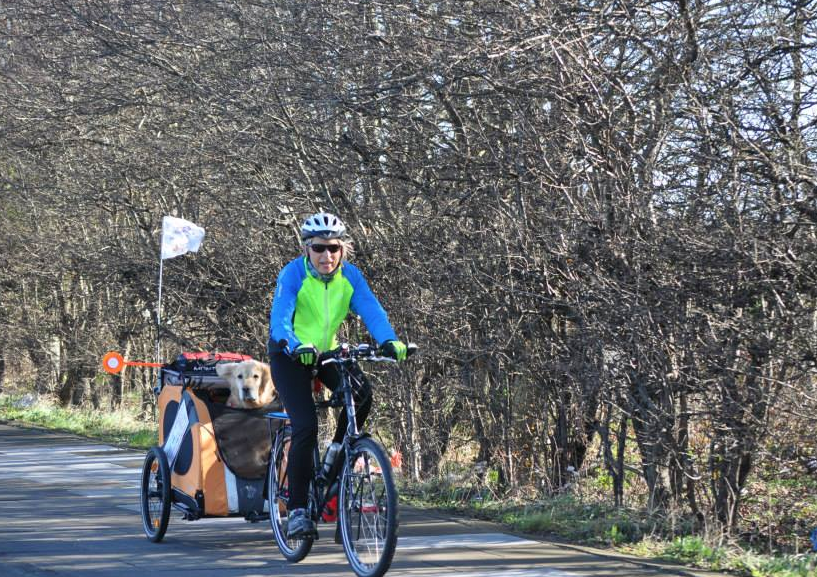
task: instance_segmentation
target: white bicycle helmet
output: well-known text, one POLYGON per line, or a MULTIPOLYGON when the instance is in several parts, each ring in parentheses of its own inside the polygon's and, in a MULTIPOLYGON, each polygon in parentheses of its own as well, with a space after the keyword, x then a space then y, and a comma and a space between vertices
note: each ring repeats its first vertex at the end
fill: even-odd
POLYGON ((308 217, 304 222, 301 228, 301 236, 302 240, 306 240, 310 238, 317 237, 328 239, 340 239, 345 237, 346 233, 346 228, 342 221, 336 216, 332 214, 323 212, 319 212, 308 217))

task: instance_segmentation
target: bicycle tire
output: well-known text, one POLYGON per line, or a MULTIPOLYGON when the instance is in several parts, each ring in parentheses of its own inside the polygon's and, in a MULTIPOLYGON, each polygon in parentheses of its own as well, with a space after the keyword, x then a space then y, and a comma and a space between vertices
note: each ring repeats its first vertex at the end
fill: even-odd
POLYGON ((269 519, 276 543, 283 556, 290 562, 299 562, 307 556, 313 546, 313 538, 293 539, 288 539, 286 535, 286 509, 284 493, 287 487, 286 471, 287 455, 290 439, 288 434, 279 431, 276 435, 273 445, 268 472, 268 493, 269 519))
POLYGON ((348 560, 354 572, 360 577, 381 577, 390 568, 396 548, 399 519, 398 502, 391 464, 384 449, 373 439, 365 437, 356 441, 350 448, 350 454, 343 467, 338 505, 342 544, 348 560))
POLYGON ((170 507, 171 481, 169 465, 164 450, 156 446, 150 449, 146 455, 142 470, 140 489, 140 508, 144 533, 150 542, 159 542, 163 539, 169 523, 170 507))

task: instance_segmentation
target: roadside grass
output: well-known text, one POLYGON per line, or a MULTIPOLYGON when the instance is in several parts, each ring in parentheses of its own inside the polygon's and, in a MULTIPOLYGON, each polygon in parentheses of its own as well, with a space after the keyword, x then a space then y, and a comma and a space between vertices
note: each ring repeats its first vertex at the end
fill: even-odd
POLYGON ((621 547, 622 552, 644 557, 651 557, 715 571, 723 571, 742 576, 755 577, 814 577, 817 573, 817 560, 813 553, 774 556, 764 555, 742 548, 735 544, 718 546, 711 543, 705 537, 688 535, 677 537, 671 541, 665 542, 648 538, 640 542, 621 547))
MULTIPOLYGON (((817 573, 817 555, 813 553, 774 556, 761 554, 733 542, 726 542, 721 535, 693 535, 692 524, 677 518, 671 521, 646 514, 642 509, 630 507, 614 507, 597 498, 567 494, 534 501, 511 498, 499 495, 489 473, 487 483, 481 484, 459 477, 439 477, 423 483, 408 482, 404 477, 400 483, 401 500, 416 506, 433 508, 503 524, 511 530, 529 534, 555 536, 574 543, 611 549, 626 554, 672 562, 715 571, 723 571, 743 577, 815 577, 817 573)), ((0 395, 0 420, 66 432, 132 448, 146 449, 158 443, 156 423, 136 419, 127 409, 99 411, 86 408, 64 408, 47 399, 27 400, 20 396, 0 395)))
POLYGON ((625 554, 675 563, 709 570, 726 572, 743 577, 817 577, 817 554, 779 555, 762 554, 736 542, 725 539, 723 535, 693 535, 691 521, 676 518, 672 520, 649 515, 642 509, 615 506, 590 499, 580 499, 573 495, 567 494, 534 501, 497 497, 492 490, 479 490, 471 486, 436 479, 425 483, 401 483, 401 498, 412 505, 430 507, 474 518, 501 523, 514 531, 534 535, 555 536, 573 543, 614 550, 625 554))
POLYGON ((157 428, 154 423, 142 421, 135 418, 132 413, 124 409, 113 411, 109 410, 96 410, 88 408, 63 408, 51 400, 42 398, 30 402, 19 396, 4 396, 0 397, 0 420, 35 426, 97 439, 110 444, 146 449, 157 443, 157 428))

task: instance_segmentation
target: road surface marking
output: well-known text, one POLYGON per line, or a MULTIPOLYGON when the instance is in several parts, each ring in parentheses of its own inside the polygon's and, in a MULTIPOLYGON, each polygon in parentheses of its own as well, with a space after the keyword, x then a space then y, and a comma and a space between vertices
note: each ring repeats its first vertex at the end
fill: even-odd
POLYGON ((443 549, 469 547, 476 547, 480 548, 491 547, 538 545, 539 542, 525 539, 502 533, 478 533, 474 534, 460 534, 445 536, 424 536, 398 537, 398 550, 443 549))

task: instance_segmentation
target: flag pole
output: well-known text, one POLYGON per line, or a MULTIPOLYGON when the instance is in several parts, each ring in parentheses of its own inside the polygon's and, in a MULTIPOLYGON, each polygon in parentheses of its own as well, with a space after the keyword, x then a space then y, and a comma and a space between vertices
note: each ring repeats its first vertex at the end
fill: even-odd
POLYGON ((158 295, 158 300, 156 309, 157 321, 156 362, 161 364, 161 350, 160 346, 161 334, 161 308, 162 290, 163 268, 163 260, 161 253, 161 247, 160 249, 160 263, 159 272, 158 295))

